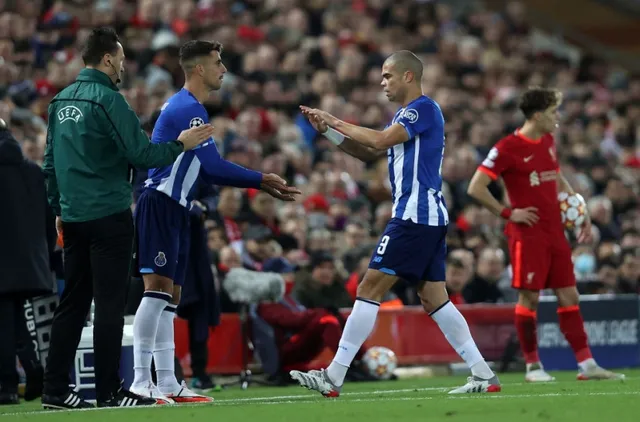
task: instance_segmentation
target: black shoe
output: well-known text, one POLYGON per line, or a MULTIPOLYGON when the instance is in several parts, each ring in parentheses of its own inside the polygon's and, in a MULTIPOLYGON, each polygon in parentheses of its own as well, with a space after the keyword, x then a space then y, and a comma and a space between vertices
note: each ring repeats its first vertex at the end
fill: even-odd
POLYGON ((193 391, 197 391, 203 393, 213 391, 216 387, 212 380, 209 376, 198 376, 191 379, 191 387, 193 391))
POLYGON ((17 393, 10 393, 0 392, 0 405, 14 405, 19 404, 19 398, 17 393))
POLYGON ((158 404, 157 400, 153 398, 149 398, 137 395, 121 387, 118 392, 109 399, 105 401, 101 400, 97 402, 97 407, 126 407, 149 406, 154 406, 158 404))
POLYGON ((41 367, 39 369, 32 372, 29 372, 26 376, 26 385, 24 395, 24 399, 27 401, 31 401, 36 399, 42 396, 43 386, 43 371, 41 367))
POLYGON ((54 395, 42 394, 42 405, 44 409, 57 410, 94 408, 92 404, 86 401, 75 392, 72 390, 62 395, 54 395))

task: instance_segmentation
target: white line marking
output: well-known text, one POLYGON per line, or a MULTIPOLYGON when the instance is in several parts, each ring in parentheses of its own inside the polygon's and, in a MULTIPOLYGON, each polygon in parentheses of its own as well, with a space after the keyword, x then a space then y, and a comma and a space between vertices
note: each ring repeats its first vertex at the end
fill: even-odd
MULTIPOLYGON (((168 405, 172 407, 201 407, 205 405, 231 406, 250 403, 258 405, 301 404, 321 402, 342 402, 346 403, 355 402, 396 401, 408 401, 441 399, 450 400, 487 399, 540 398, 551 397, 598 396, 640 395, 640 391, 606 392, 578 392, 556 393, 524 394, 480 393, 456 395, 421 396, 413 397, 379 397, 380 394, 414 393, 427 392, 444 392, 456 387, 451 386, 447 387, 432 387, 366 391, 343 393, 340 397, 377 396, 366 398, 357 398, 345 400, 324 398, 317 394, 306 394, 279 396, 225 399, 217 399, 210 403, 168 405)), ((86 412, 124 409, 128 410, 143 409, 149 409, 148 405, 133 407, 96 408, 65 410, 48 410, 4 413, 0 413, 0 417, 9 416, 58 414, 69 412, 86 412)), ((530 383, 511 383, 502 385, 507 387, 530 385, 530 383)), ((151 406, 155 408, 168 406, 151 406)))
MULTIPOLYGON (((396 397, 382 398, 378 397, 354 399, 342 402, 344 403, 361 402, 394 401, 411 401, 440 399, 451 400, 468 400, 499 399, 530 398, 561 397, 584 396, 605 396, 628 395, 640 395, 640 391, 633 391, 631 392, 605 392, 583 393, 554 393, 538 394, 516 395, 505 395, 500 393, 455 395, 439 396, 403 397, 396 397)), ((268 401, 253 403, 257 405, 301 404, 310 404, 319 402, 334 401, 337 403, 341 400, 327 399, 320 397, 316 400, 296 400, 278 401, 272 402, 268 401)), ((228 406, 241 403, 224 402, 217 405, 228 406)))

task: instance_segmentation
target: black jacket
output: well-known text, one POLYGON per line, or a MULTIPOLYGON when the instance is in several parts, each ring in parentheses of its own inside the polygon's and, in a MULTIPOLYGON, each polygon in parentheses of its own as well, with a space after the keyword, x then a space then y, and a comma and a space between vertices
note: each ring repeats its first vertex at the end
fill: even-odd
POLYGON ((27 298, 53 292, 54 278, 51 270, 50 261, 56 242, 55 218, 47 202, 44 174, 39 166, 25 158, 18 143, 7 130, 0 129, 0 295, 13 295, 27 298))

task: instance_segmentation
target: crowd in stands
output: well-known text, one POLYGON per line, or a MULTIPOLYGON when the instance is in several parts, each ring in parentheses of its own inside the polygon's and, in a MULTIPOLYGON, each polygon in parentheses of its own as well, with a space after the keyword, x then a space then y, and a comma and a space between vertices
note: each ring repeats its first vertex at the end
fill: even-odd
MULTIPOLYGON (((443 1, 417 0, 110 0, 0 1, 0 110, 0 118, 6 119, 28 158, 41 163, 46 139, 47 104, 55 94, 72 81, 84 65, 78 51, 91 27, 109 25, 117 29, 125 49, 126 61, 121 91, 150 133, 161 106, 185 81, 177 59, 180 44, 190 39, 218 40, 224 44, 223 61, 228 70, 222 88, 205 104, 216 130, 214 138, 225 158, 247 167, 280 174, 305 193, 299 203, 280 203, 261 191, 225 188, 203 194, 198 206, 205 211, 209 252, 221 285, 226 271, 241 266, 259 272, 283 257, 294 269, 288 290, 303 307, 331 309, 350 306, 379 236, 392 212, 386 159, 364 164, 342 153, 311 127, 297 109, 300 104, 321 108, 346 121, 373 128, 383 128, 397 110, 382 94, 380 66, 391 52, 406 48, 418 54, 425 64, 423 91, 439 103, 446 118, 446 151, 442 169, 444 194, 450 215, 447 283, 453 303, 510 302, 516 297, 510 286, 509 258, 504 250, 503 221, 473 202, 465 192, 471 176, 496 140, 516 129, 523 119, 517 109, 518 94, 529 85, 553 86, 563 91, 562 122, 555 135, 562 168, 574 188, 586 198, 596 231, 594 244, 578 246, 573 237, 576 273, 583 293, 640 292, 640 208, 638 203, 640 166, 640 76, 585 54, 578 61, 536 48, 523 6, 515 1, 500 13, 486 10, 478 3, 466 1, 461 9, 443 1)), ((399 283, 385 300, 392 306, 419 304, 413 287, 399 283)), ((238 309, 223 293, 223 312, 238 309)), ((496 183, 491 189, 499 194, 503 189, 496 183)))

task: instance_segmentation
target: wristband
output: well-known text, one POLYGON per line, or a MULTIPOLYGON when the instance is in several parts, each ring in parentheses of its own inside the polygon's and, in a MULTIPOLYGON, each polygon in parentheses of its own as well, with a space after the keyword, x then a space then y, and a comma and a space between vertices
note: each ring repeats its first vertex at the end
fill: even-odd
POLYGON ((328 128, 328 129, 323 135, 333 143, 337 146, 339 146, 344 141, 345 137, 343 134, 336 130, 332 128, 328 128))
POLYGON ((500 216, 506 220, 509 220, 512 214, 512 209, 508 207, 506 207, 501 211, 500 216))

